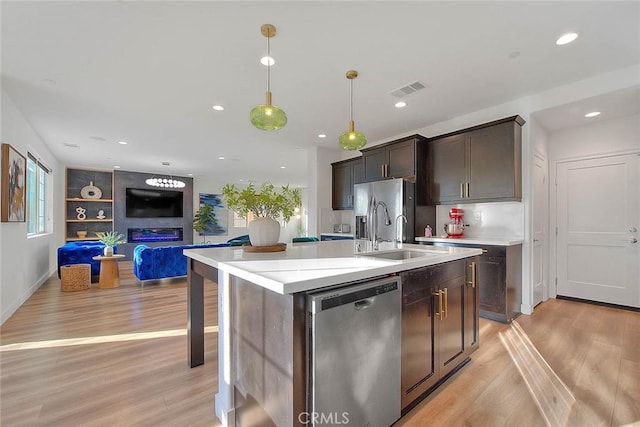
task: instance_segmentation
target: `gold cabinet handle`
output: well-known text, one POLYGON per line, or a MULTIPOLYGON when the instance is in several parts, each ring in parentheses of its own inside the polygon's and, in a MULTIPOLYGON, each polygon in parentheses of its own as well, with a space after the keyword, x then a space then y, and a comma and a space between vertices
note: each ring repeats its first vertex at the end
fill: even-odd
POLYGON ((385 177, 385 164, 381 164, 381 176, 384 177, 385 177))
POLYGON ((431 295, 436 296, 438 296, 438 311, 435 312, 435 316, 439 317, 441 321, 443 318, 443 291, 439 290, 431 295))
POLYGON ((470 262, 472 263, 467 266, 471 269, 471 280, 466 282, 466 284, 471 286, 473 288, 477 287, 476 286, 476 278, 477 266, 476 262, 470 262))
POLYGON ((469 198, 470 196, 470 184, 468 181, 466 184, 466 196, 464 197, 469 198))
POLYGON ((464 198, 464 183, 460 183, 460 198, 464 198))
POLYGON ((444 294, 444 318, 447 318, 448 316, 448 288, 445 288, 443 292, 444 294))

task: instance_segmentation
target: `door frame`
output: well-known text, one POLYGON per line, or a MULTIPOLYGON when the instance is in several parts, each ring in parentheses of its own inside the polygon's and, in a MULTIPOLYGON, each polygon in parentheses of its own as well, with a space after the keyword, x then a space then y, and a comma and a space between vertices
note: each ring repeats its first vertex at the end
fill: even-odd
POLYGON ((557 172, 559 164, 570 163, 580 161, 607 158, 625 155, 640 155, 640 150, 625 150, 623 151, 606 153, 594 155, 575 157, 557 160, 553 162, 553 167, 549 169, 550 176, 549 177, 549 206, 550 220, 548 233, 549 237, 549 257, 548 261, 549 269, 549 283, 548 287, 549 293, 548 298, 557 298, 557 252, 558 254, 557 241, 558 241, 556 231, 558 224, 557 202, 558 198, 557 183, 557 172))
MULTIPOLYGON (((544 164, 546 195, 546 205, 543 210, 544 218, 540 219, 542 221, 543 235, 544 240, 541 244, 542 248, 541 261, 543 263, 542 270, 543 294, 541 303, 551 298, 551 288, 553 288, 553 298, 555 298, 555 281, 553 287, 551 278, 556 276, 550 274, 550 250, 551 232, 550 219, 552 210, 551 193, 551 187, 555 187, 555 170, 552 178, 548 158, 544 154, 536 150, 533 154, 533 158, 531 176, 532 189, 531 193, 533 214, 531 226, 530 279, 532 298, 532 304, 535 308, 535 303, 533 299, 534 279, 535 270, 536 266, 534 261, 535 249, 535 231, 534 227, 536 219, 535 214, 535 169, 534 171, 536 159, 540 161, 544 164), (550 185, 553 181, 554 185, 550 185)), ((555 238, 555 232, 553 237, 555 238)))

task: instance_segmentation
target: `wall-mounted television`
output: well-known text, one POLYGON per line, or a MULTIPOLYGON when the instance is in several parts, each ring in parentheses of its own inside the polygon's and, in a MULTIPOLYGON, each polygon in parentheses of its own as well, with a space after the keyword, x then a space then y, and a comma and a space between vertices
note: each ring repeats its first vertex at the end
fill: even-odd
POLYGON ((181 217, 183 217, 183 192, 170 190, 152 189, 126 188, 126 217, 131 218, 181 217))

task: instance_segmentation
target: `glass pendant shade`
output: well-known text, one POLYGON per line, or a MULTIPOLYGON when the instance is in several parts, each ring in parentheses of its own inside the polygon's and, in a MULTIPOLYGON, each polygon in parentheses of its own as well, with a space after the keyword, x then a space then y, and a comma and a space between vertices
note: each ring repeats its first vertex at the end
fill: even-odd
POLYGON ((358 150, 365 146, 367 142, 367 140, 364 134, 360 132, 355 130, 354 122, 351 120, 349 131, 345 132, 339 136, 339 146, 344 150, 358 150))
POLYGON ((253 108, 250 113, 250 121, 256 128, 267 131, 279 130, 287 124, 287 117, 285 112, 278 107, 271 104, 271 93, 267 91, 267 101, 265 105, 259 105, 253 108))
MULTIPOLYGON (((258 105, 251 110, 250 115, 250 122, 258 129, 268 131, 278 130, 284 127, 287 123, 287 115, 282 109, 276 106, 272 105, 272 95, 270 89, 270 70, 272 63, 267 64, 267 83, 266 102, 262 105, 258 105)), ((276 27, 270 24, 265 24, 261 26, 261 34, 267 38, 267 57, 271 58, 270 47, 270 39, 276 35, 276 27)))

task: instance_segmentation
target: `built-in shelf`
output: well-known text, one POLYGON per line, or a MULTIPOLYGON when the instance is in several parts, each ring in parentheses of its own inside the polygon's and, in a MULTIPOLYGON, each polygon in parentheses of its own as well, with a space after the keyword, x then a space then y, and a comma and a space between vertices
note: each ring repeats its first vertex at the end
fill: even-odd
POLYGON ((100 239, 97 237, 76 238, 68 238, 70 237, 66 238, 66 241, 96 241, 100 239))
POLYGON ((83 202, 106 202, 111 203, 114 201, 111 199, 92 199, 74 198, 67 198, 66 201, 83 202))
POLYGON ((66 175, 65 216, 66 230, 65 241, 81 241, 98 240, 96 233, 113 231, 113 173, 109 171, 103 171, 67 168, 66 175), (95 199, 81 197, 83 187, 92 185, 100 189, 103 198, 95 199), (84 208, 86 219, 78 219, 78 208, 84 208), (79 230, 87 233, 86 237, 82 238, 76 237, 79 230), (104 215, 104 219, 96 218, 104 215))
POLYGON ((86 222, 84 223, 91 222, 111 222, 114 220, 112 219, 87 219, 83 220, 73 219, 68 219, 70 220, 65 220, 70 223, 76 222, 74 223, 81 223, 86 222))

